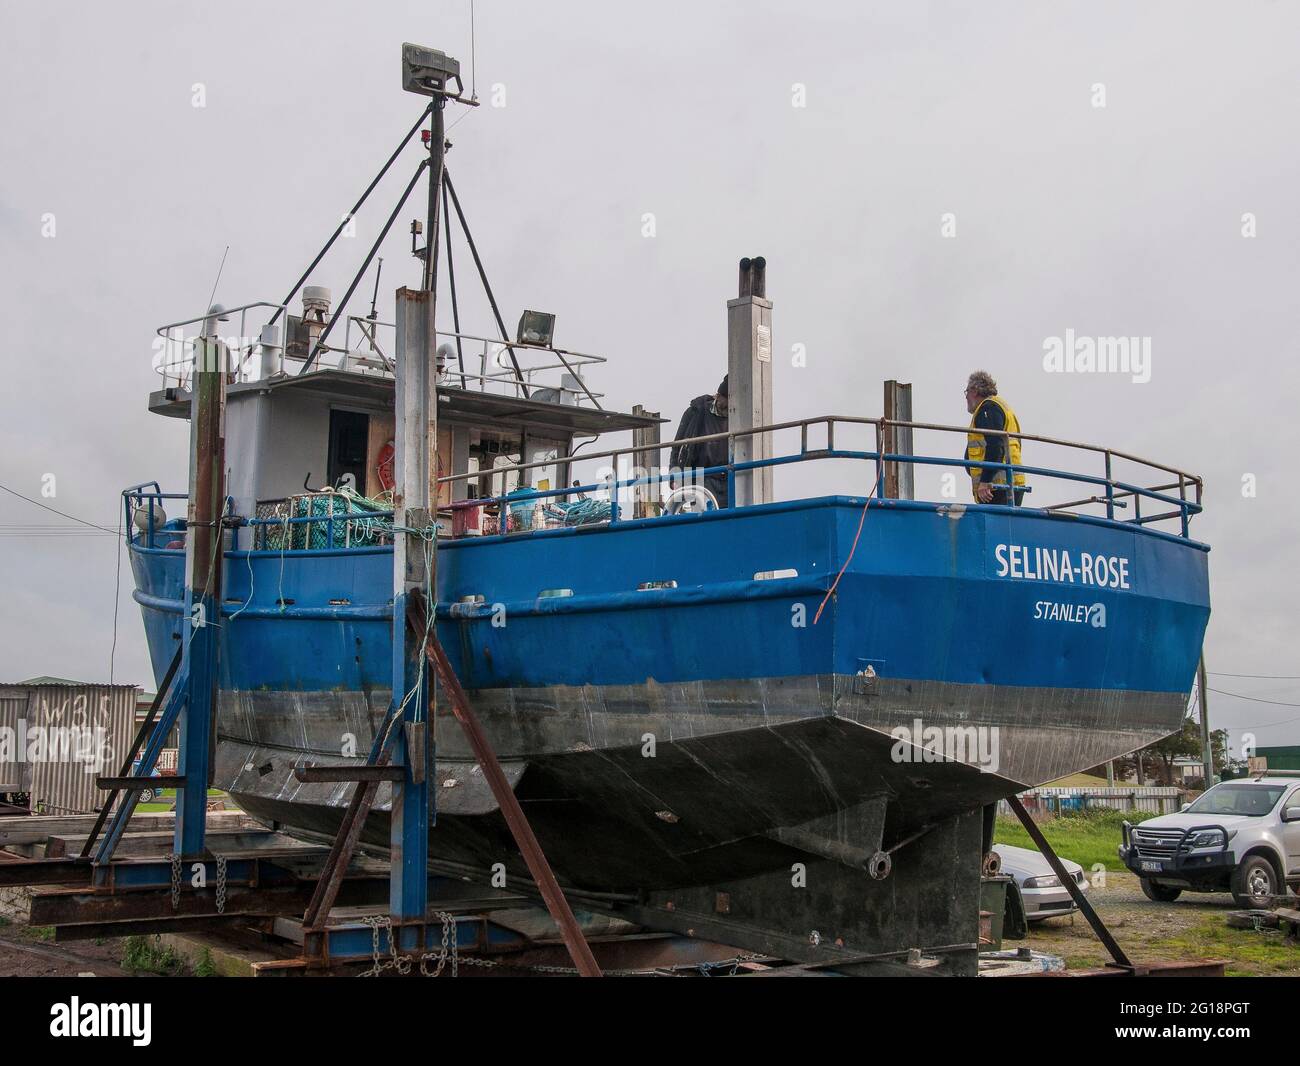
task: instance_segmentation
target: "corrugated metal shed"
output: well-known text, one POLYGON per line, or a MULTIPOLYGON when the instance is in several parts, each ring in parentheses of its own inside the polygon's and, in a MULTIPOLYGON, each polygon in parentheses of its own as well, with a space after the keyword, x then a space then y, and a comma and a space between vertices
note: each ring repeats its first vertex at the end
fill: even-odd
POLYGON ((29 792, 32 810, 53 813, 86 813, 94 811, 107 796, 94 785, 99 774, 116 775, 133 739, 137 686, 67 682, 56 679, 32 679, 36 682, 0 686, 0 730, 0 767, 0 790, 29 792))
POLYGON ((30 785, 30 766, 18 755, 16 737, 19 718, 24 718, 29 696, 24 689, 0 688, 0 794, 7 794, 28 792, 30 785))

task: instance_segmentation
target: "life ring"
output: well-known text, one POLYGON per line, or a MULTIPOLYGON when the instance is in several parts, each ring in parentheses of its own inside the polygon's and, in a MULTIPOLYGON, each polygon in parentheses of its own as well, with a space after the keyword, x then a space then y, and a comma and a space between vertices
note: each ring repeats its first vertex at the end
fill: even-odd
POLYGON ((377 476, 382 490, 386 491, 394 489, 395 484, 394 468, 395 452, 394 441, 390 440, 384 444, 379 453, 376 470, 377 476))

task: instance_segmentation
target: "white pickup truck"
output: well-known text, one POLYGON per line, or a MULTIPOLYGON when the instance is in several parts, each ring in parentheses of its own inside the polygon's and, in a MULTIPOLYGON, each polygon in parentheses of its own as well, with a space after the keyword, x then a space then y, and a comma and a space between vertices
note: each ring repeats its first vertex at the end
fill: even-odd
POLYGON ((1285 885, 1300 895, 1300 777, 1275 773, 1218 783, 1181 811, 1135 824, 1124 823, 1119 855, 1126 867, 1139 876, 1144 894, 1153 901, 1172 902, 1185 890, 1202 892, 1231 891, 1239 907, 1264 908, 1277 896, 1285 895, 1285 885))

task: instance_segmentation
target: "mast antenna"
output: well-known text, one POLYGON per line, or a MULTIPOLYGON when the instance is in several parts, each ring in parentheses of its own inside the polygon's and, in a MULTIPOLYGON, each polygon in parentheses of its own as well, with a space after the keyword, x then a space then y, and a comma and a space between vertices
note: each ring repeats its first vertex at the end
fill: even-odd
POLYGON ((445 133, 444 110, 448 99, 475 107, 479 103, 471 97, 465 97, 459 61, 439 50, 424 47, 407 42, 402 47, 403 87, 406 91, 433 97, 430 113, 430 128, 421 134, 429 153, 429 180, 425 233, 425 247, 415 252, 424 260, 423 289, 432 293, 436 287, 441 190, 444 178, 445 133))
POLYGON ((377 299, 382 271, 383 258, 379 257, 377 263, 377 270, 374 288, 372 296, 372 304, 368 318, 373 322, 377 320, 377 299))

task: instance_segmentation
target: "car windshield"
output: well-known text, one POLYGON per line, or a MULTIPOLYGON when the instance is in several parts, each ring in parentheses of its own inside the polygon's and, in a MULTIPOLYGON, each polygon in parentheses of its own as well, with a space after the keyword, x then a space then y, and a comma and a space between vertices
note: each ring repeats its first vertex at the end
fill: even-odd
POLYGON ((1233 783, 1223 783, 1212 788, 1185 809, 1186 813, 1226 814, 1257 817, 1265 815, 1275 806, 1285 789, 1281 784, 1277 786, 1233 783))

